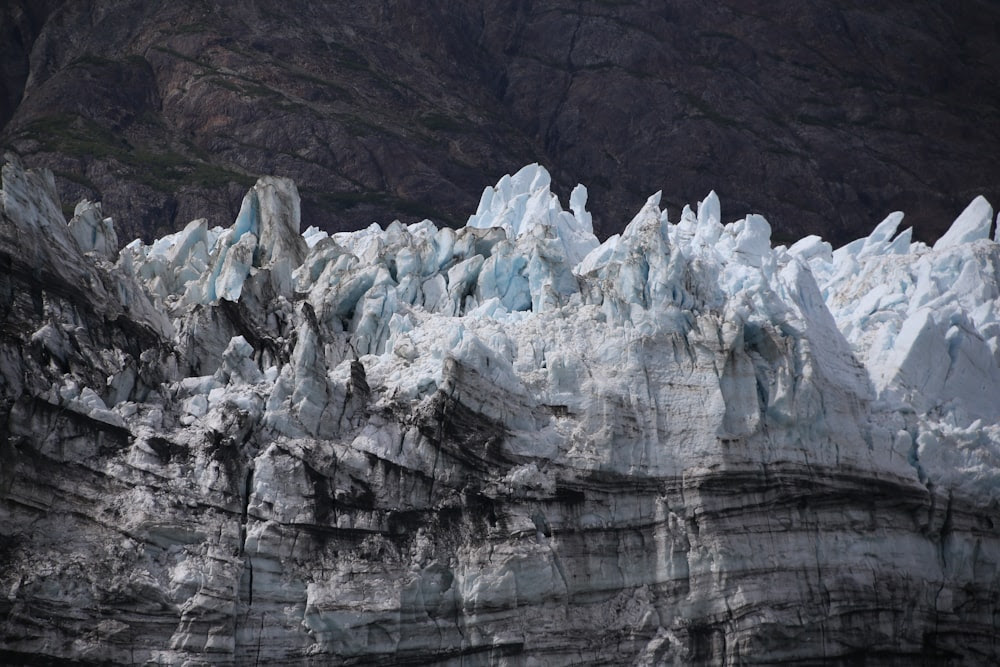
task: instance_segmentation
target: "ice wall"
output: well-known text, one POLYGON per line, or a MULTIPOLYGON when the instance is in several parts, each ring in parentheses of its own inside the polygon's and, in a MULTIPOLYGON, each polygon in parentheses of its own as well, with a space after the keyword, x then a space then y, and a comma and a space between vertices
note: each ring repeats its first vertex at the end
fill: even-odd
POLYGON ((477 211, 462 230, 394 223, 349 233, 298 232, 298 193, 290 181, 265 177, 250 190, 232 227, 210 229, 202 219, 148 246, 135 241, 113 256, 113 229, 95 206, 83 203, 67 226, 49 177, 8 161, 2 174, 0 378, 0 524, 1 656, 9 661, 50 660, 232 664, 267 663, 578 664, 584 663, 691 664, 840 660, 869 655, 910 660, 996 662, 1000 582, 998 352, 998 243, 989 238, 993 212, 978 198, 933 249, 912 241, 894 213, 865 238, 835 251, 817 237, 774 249, 767 220, 753 213, 728 224, 715 192, 672 222, 655 193, 622 232, 602 243, 595 239, 582 185, 563 210, 544 169, 534 164, 486 189, 477 211))

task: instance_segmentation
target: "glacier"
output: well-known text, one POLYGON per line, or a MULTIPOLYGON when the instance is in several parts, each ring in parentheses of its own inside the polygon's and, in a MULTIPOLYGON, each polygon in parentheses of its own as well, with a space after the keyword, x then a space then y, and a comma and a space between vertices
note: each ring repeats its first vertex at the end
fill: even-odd
POLYGON ((532 164, 488 187, 464 229, 394 222, 349 233, 299 232, 299 196, 291 180, 264 176, 250 189, 231 228, 210 228, 203 218, 149 245, 134 240, 119 251, 113 223, 95 202, 81 202, 67 224, 49 172, 29 170, 7 155, 0 201, 0 378, 0 659, 6 662, 209 664, 432 664, 455 665, 831 663, 948 664, 1000 662, 1000 241, 989 202, 977 197, 933 247, 915 241, 893 212, 867 236, 836 250, 816 236, 773 248, 767 219, 754 213, 725 225, 715 192, 671 221, 654 193, 621 233, 601 242, 594 235, 585 186, 575 188, 564 211, 545 168, 532 164))

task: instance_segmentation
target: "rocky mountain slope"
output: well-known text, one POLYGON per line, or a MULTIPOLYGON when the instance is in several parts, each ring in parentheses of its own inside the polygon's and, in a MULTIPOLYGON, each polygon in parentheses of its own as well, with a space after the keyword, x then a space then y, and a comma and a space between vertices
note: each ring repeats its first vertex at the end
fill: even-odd
POLYGON ((124 242, 178 230, 198 215, 228 225, 246 188, 265 172, 293 178, 299 185, 305 222, 332 231, 400 218, 462 225, 483 184, 534 160, 548 166, 563 197, 578 178, 589 185, 598 236, 619 232, 634 202, 659 189, 673 212, 714 186, 736 211, 755 210, 767 216, 781 240, 816 232, 839 244, 865 234, 870 217, 898 209, 911 211, 918 238, 931 241, 976 193, 1000 199, 1000 114, 1000 5, 986 1, 847 3, 649 2, 553 0, 287 3, 274 1, 12 0, 0 6, 0 139, 32 165, 51 167, 67 207, 84 197, 102 199, 124 242))
POLYGON ((767 220, 752 214, 724 226, 716 193, 672 219, 652 195, 624 231, 601 244, 593 234, 586 188, 576 187, 564 211, 545 170, 532 165, 486 189, 468 227, 456 231, 426 222, 329 235, 314 228, 299 236, 300 200, 292 181, 267 176, 251 188, 228 229, 196 220, 174 235, 117 250, 114 227, 94 204, 82 203, 66 225, 51 173, 26 171, 14 160, 4 165, 0 220, 0 660, 9 664, 635 664, 991 664, 1000 660, 1000 404, 1000 251, 989 203, 976 198, 933 248, 915 242, 893 214, 862 240, 835 251, 816 236, 773 249, 767 220))

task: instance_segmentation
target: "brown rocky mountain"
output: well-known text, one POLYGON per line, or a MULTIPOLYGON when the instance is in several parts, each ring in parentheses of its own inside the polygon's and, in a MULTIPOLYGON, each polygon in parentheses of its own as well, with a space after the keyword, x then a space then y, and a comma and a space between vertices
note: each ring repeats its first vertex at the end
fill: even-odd
POLYGON ((121 239, 161 234, 203 215, 216 225, 231 222, 243 193, 261 173, 293 177, 303 195, 303 222, 333 230, 426 217, 458 225, 473 211, 483 185, 534 160, 548 166, 563 197, 578 180, 589 186, 596 227, 603 236, 622 228, 648 194, 660 188, 675 220, 681 206, 717 189, 729 220, 750 210, 767 215, 779 240, 816 232, 838 243, 862 234, 889 211, 902 208, 921 239, 934 240, 976 193, 1000 203, 1000 3, 969 0, 954 2, 754 2, 513 0, 363 2, 8 0, 0 7, 0 140, 31 165, 55 170, 65 207, 84 197, 103 199, 105 212, 115 217, 121 239))

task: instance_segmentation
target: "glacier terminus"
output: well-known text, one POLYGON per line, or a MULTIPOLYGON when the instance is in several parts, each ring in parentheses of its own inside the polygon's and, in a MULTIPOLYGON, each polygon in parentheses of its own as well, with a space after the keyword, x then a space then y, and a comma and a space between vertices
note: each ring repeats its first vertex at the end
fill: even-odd
POLYGON ((913 241, 900 212, 889 215, 870 235, 835 250, 818 236, 775 248, 767 219, 755 213, 725 224, 715 192, 671 221, 653 194, 622 233, 600 242, 594 234, 584 185, 574 189, 564 210, 545 169, 532 164, 485 189, 478 208, 461 230, 398 222, 331 236, 312 227, 300 234, 299 194, 290 179, 263 177, 249 190, 232 227, 211 229, 203 218, 153 243, 120 244, 99 203, 81 202, 67 225, 50 172, 26 170, 10 155, 3 164, 0 264, 0 662, 16 664, 387 664, 496 665, 988 664, 1000 662, 1000 247, 990 203, 977 197, 933 246, 913 241))

